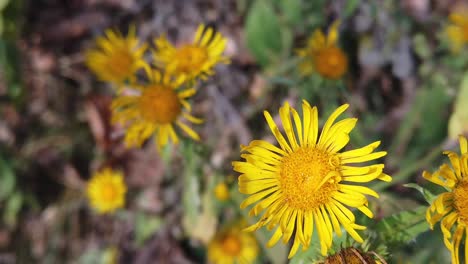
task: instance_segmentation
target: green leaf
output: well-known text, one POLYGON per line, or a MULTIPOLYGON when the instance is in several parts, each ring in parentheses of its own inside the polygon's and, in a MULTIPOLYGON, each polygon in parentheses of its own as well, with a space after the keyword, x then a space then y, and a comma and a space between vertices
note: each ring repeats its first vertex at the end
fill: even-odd
POLYGON ((7 6, 10 0, 0 0, 0 12, 7 6))
POLYGON ((347 0, 345 5, 344 12, 344 16, 345 18, 350 16, 355 12, 359 5, 360 1, 358 0, 347 0))
POLYGON ((281 1, 277 1, 280 9, 281 14, 283 14, 287 23, 288 23, 292 26, 296 25, 302 22, 303 20, 302 13, 304 4, 302 0, 295 0, 283 1, 279 0, 281 1))
POLYGON ((428 203, 431 204, 437 196, 428 190, 419 185, 415 183, 409 183, 403 185, 404 187, 411 188, 418 190, 423 196, 428 203))
POLYGON ((271 4, 271 3, 264 0, 256 0, 250 9, 246 21, 246 43, 252 54, 257 60, 260 65, 265 66, 279 59, 278 57, 281 53, 283 49, 283 44, 282 33, 280 29, 280 24, 271 4))
POLYGON ((7 225, 8 226, 12 228, 16 226, 18 214, 23 204, 23 197, 22 193, 18 192, 15 192, 14 194, 10 196, 6 203, 6 207, 5 208, 3 218, 4 216, 4 220, 7 225))
POLYGON ((135 232, 135 241, 137 245, 138 246, 142 246, 147 239, 157 231, 161 227, 163 222, 161 218, 155 216, 147 215, 144 213, 139 213, 136 215, 135 232))
POLYGON ((377 224, 376 229, 379 236, 381 240, 388 244, 403 244, 407 243, 423 232, 427 231, 429 227, 427 222, 425 218, 426 206, 421 206, 415 209, 401 212, 390 216, 383 219, 377 224))
POLYGON ((16 179, 15 174, 13 170, 7 162, 0 157, 0 202, 4 200, 10 196, 13 192, 15 188, 16 183, 16 179))
POLYGON ((450 138, 455 139, 460 135, 468 132, 468 112, 466 108, 466 102, 468 102, 468 73, 465 74, 461 83, 460 89, 457 96, 456 95, 456 100, 453 113, 452 114, 449 121, 448 133, 450 138))
POLYGON ((431 50, 431 49, 428 44, 428 41, 425 35, 421 33, 417 33, 413 38, 413 46, 415 51, 417 55, 424 59, 428 59, 432 53, 431 50))

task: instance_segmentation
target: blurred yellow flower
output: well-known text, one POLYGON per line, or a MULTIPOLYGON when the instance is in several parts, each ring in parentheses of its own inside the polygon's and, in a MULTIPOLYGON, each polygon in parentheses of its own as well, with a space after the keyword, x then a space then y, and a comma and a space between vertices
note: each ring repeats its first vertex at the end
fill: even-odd
POLYGON ((368 206, 366 195, 379 196, 373 189, 359 185, 374 180, 391 181, 391 177, 383 172, 384 164, 360 166, 351 166, 351 164, 371 161, 387 155, 385 151, 373 152, 379 145, 378 141, 361 148, 343 152, 338 152, 349 143, 349 134, 357 122, 357 118, 346 118, 334 124, 339 115, 348 108, 347 103, 335 110, 325 123, 319 136, 318 112, 316 107, 312 107, 304 100, 302 106, 303 117, 302 122, 298 112, 286 102, 278 111, 285 131, 287 139, 282 135, 269 112, 264 112, 267 123, 280 146, 279 148, 266 141, 260 140, 253 140, 249 146, 242 146, 244 153, 240 156, 246 160, 233 162, 234 170, 240 173, 239 182, 239 192, 250 195, 240 206, 242 209, 252 204, 257 203, 249 212, 251 216, 263 213, 258 222, 246 229, 251 232, 267 225, 268 230, 278 227, 266 246, 272 247, 282 236, 284 244, 289 241, 293 233, 295 234, 294 242, 288 258, 294 256, 300 245, 305 249, 309 247, 314 228, 314 221, 320 242, 322 255, 326 255, 332 244, 333 230, 340 236, 342 234, 341 225, 357 242, 364 242, 356 230, 364 230, 366 226, 356 225, 353 213, 348 207, 356 208, 369 217, 374 217, 368 206))
POLYGON ((125 195, 127 190, 122 173, 113 170, 109 168, 103 170, 95 173, 89 181, 87 185, 87 194, 91 207, 95 209, 99 213, 110 213, 115 211, 115 210, 123 207, 125 203, 125 195))
POLYGON ((243 264, 249 264, 254 262, 258 255, 259 251, 258 244, 254 236, 250 233, 242 232, 242 230, 245 226, 244 220, 238 223, 230 225, 217 233, 208 245, 208 258, 210 263, 217 264, 232 264, 236 263, 243 264))
POLYGON ((86 64, 97 76, 100 80, 119 84, 130 79, 134 79, 135 72, 142 68, 149 67, 143 59, 143 55, 148 45, 140 45, 138 40, 135 35, 135 27, 130 27, 127 37, 123 37, 120 32, 108 29, 105 33, 106 37, 97 37, 96 42, 98 48, 87 51, 85 55, 86 64))
POLYGON ((214 189, 215 196, 218 200, 223 201, 224 201, 228 200, 230 196, 229 194, 229 190, 227 185, 225 182, 221 182, 216 185, 214 189))
POLYGON ((203 123, 201 119, 196 118, 190 114, 192 106, 188 103, 187 99, 195 94, 195 88, 186 88, 182 86, 183 82, 183 78, 179 78, 175 79, 166 74, 164 75, 157 70, 147 71, 149 84, 144 86, 134 85, 134 94, 120 95, 112 101, 112 122, 121 124, 127 127, 125 138, 126 145, 130 147, 135 146, 139 147, 144 141, 154 135, 156 138, 156 144, 159 149, 168 144, 170 139, 176 145, 179 140, 174 128, 175 124, 189 136, 195 140, 199 140, 199 135, 181 120, 184 119, 192 123, 198 124, 203 123))
POLYGON ((450 151, 443 152, 450 158, 451 166, 444 164, 433 174, 426 171, 423 172, 423 177, 428 180, 449 190, 439 195, 433 202, 426 212, 426 218, 432 230, 435 223, 441 221, 441 229, 443 233, 445 246, 450 250, 452 257, 452 263, 456 264, 460 263, 459 250, 463 236, 465 235, 465 259, 468 255, 468 204, 468 145, 466 137, 460 136, 459 138, 461 157, 454 152, 450 151))
POLYGON ((153 53, 155 61, 158 66, 162 67, 170 74, 177 76, 183 76, 187 79, 191 80, 197 78, 205 79, 210 75, 214 75, 213 68, 217 63, 229 63, 229 58, 222 56, 227 40, 220 33, 216 32, 211 28, 200 24, 195 35, 193 43, 189 44, 184 44, 181 46, 176 48, 163 36, 155 40, 156 49, 153 53))
POLYGON ((468 41, 468 8, 462 8, 461 10, 454 12, 450 14, 449 19, 451 23, 446 27, 446 33, 451 45, 452 51, 455 52, 459 52, 468 41))
POLYGON ((302 49, 297 49, 297 54, 302 60, 299 65, 299 72, 303 75, 310 75, 315 71, 323 77, 329 79, 339 79, 346 73, 348 66, 348 60, 346 54, 337 46, 339 21, 335 21, 330 28, 327 36, 320 30, 317 29, 308 40, 306 47, 302 49))

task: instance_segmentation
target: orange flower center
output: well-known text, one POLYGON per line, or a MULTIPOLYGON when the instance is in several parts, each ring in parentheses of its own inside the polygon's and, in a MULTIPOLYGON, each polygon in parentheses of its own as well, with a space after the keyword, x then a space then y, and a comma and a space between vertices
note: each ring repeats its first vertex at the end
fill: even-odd
POLYGON ((112 201, 116 199, 117 195, 117 191, 115 188, 115 186, 109 183, 102 186, 101 193, 102 199, 106 201, 112 201))
POLYGON ((130 53, 128 49, 122 48, 120 49, 114 50, 109 56, 109 61, 107 64, 109 70, 114 76, 124 78, 133 72, 130 71, 132 70, 133 60, 132 54, 130 53))
POLYGON ((177 65, 177 69, 182 72, 186 73, 190 73, 194 71, 202 71, 203 65, 207 62, 208 58, 208 54, 206 49, 195 45, 184 45, 178 50, 177 57, 178 64, 177 65))
POLYGON ((340 162, 338 157, 325 151, 312 147, 302 147, 285 157, 282 162, 280 173, 280 187, 283 193, 284 200, 288 203, 289 206, 297 209, 310 210, 328 202, 331 196, 338 188, 338 184, 341 180, 341 175, 339 171, 340 162))
POLYGON ((237 236, 233 235, 229 235, 225 237, 222 243, 222 247, 224 252, 228 255, 233 256, 237 256, 240 254, 242 247, 241 241, 240 240, 237 236))
POLYGON ((341 77, 347 70, 347 58, 343 51, 340 48, 333 46, 329 47, 326 47, 320 50, 315 54, 314 58, 315 62, 315 66, 318 73, 324 77, 331 79, 337 79, 341 77))
POLYGON ((463 223, 467 225, 468 225, 468 181, 461 181, 453 191, 454 197, 454 206, 459 216, 459 220, 463 223))
POLYGON ((140 108, 141 114, 144 119, 150 122, 154 122, 160 124, 168 124, 174 122, 178 116, 181 112, 181 104, 177 95, 175 91, 168 87, 157 86, 153 86, 145 89, 145 90, 141 96, 140 103, 140 108))
POLYGON ((462 26, 463 38, 466 42, 467 40, 468 42, 468 24, 465 24, 462 26))

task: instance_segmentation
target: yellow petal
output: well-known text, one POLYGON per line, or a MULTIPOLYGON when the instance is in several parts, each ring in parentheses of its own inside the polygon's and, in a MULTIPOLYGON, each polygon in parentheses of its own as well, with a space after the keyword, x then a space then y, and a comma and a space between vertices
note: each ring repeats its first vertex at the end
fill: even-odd
POLYGON ((269 126, 273 134, 277 140, 280 145, 282 149, 290 153, 292 152, 292 150, 290 146, 288 144, 283 136, 274 122, 273 119, 270 114, 266 111, 264 111, 264 115, 269 126))

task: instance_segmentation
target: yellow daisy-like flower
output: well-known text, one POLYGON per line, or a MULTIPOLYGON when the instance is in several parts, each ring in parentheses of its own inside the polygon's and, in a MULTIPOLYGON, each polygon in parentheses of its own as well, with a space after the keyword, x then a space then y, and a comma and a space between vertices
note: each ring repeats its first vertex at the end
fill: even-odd
POLYGON ((451 46, 453 52, 459 52, 468 41, 468 9, 464 8, 459 11, 451 13, 449 17, 451 24, 448 25, 445 30, 448 38, 450 42, 451 46))
POLYGON ((176 48, 163 36, 155 40, 156 50, 153 54, 157 65, 164 68, 167 72, 176 76, 183 76, 190 80, 200 77, 201 79, 205 79, 210 75, 214 75, 213 68, 217 63, 229 63, 229 58, 222 56, 227 40, 219 32, 215 32, 212 28, 199 25, 195 35, 193 43, 183 45, 176 48))
POLYGON ((267 122, 280 147, 275 146, 263 140, 254 140, 247 146, 243 146, 243 152, 241 156, 246 161, 233 162, 234 170, 241 174, 238 180, 240 193, 251 195, 241 203, 241 208, 257 203, 250 211, 251 216, 263 213, 259 221, 246 230, 253 231, 265 226, 270 230, 277 227, 267 246, 272 247, 282 236, 284 244, 288 242, 295 230, 294 242, 289 255, 290 259, 296 252, 301 243, 304 250, 309 247, 315 224, 320 240, 322 255, 326 255, 332 244, 333 231, 341 236, 341 226, 357 241, 362 243, 362 239, 356 230, 363 230, 366 226, 356 225, 353 213, 348 207, 355 207, 369 217, 374 217, 368 206, 366 195, 379 196, 373 189, 359 185, 377 179, 391 182, 391 177, 383 172, 384 164, 361 166, 352 166, 351 164, 371 161, 387 155, 385 151, 373 152, 379 145, 378 141, 361 148, 343 152, 338 152, 349 143, 349 134, 357 122, 357 118, 347 118, 333 124, 339 115, 348 108, 347 103, 335 110, 325 123, 319 136, 318 112, 316 107, 311 107, 305 99, 302 105, 303 115, 302 122, 297 111, 286 102, 278 111, 286 134, 287 140, 279 130, 268 111, 263 112, 267 122))
POLYGON ((115 211, 115 210, 123 207, 125 203, 125 195, 127 190, 122 173, 107 168, 94 174, 87 184, 87 195, 91 206, 99 213, 110 213, 115 211))
POLYGON ((348 66, 348 60, 346 54, 337 46, 338 36, 338 30, 339 22, 335 21, 330 28, 327 36, 320 30, 317 29, 308 40, 306 47, 302 49, 297 49, 297 54, 302 60, 299 65, 299 72, 303 75, 310 75, 315 71, 323 77, 329 79, 339 79, 346 73, 348 66))
POLYGON ((168 144, 170 139, 176 145, 179 140, 174 128, 175 124, 189 136, 195 140, 199 140, 198 134, 182 121, 184 119, 192 123, 198 124, 203 123, 201 119, 196 118, 190 114, 192 106, 188 103, 187 99, 194 95, 196 91, 193 87, 180 90, 183 86, 183 78, 172 79, 168 74, 163 75, 157 70, 147 71, 149 81, 148 85, 142 86, 134 85, 134 94, 124 95, 119 95, 112 103, 112 122, 128 126, 126 131, 125 140, 126 145, 130 147, 135 146, 139 147, 144 141, 154 135, 156 136, 156 143, 159 149, 168 144))
POLYGON ((460 264, 459 251, 460 245, 463 237, 465 234, 465 258, 468 258, 468 178, 468 143, 465 137, 460 136, 459 139, 460 144, 461 156, 451 151, 443 152, 450 158, 451 166, 444 164, 436 171, 432 174, 425 171, 422 173, 424 178, 436 184, 444 187, 450 190, 439 195, 433 202, 426 212, 426 218, 432 229, 435 223, 441 221, 441 227, 444 237, 444 242, 447 248, 451 251, 452 257, 452 263, 460 264))
POLYGON ((241 221, 238 223, 228 226, 217 233, 208 245, 208 258, 210 263, 217 264, 232 264, 236 263, 243 264, 252 264, 258 255, 259 249, 258 244, 254 236, 250 233, 242 232, 242 230, 245 226, 245 221, 241 221))
POLYGON ((136 71, 142 68, 147 68, 148 66, 143 59, 143 55, 148 45, 140 45, 138 38, 135 35, 135 27, 130 27, 127 37, 125 37, 119 32, 108 29, 105 34, 105 37, 99 37, 96 39, 97 49, 93 49, 86 52, 85 58, 87 66, 97 75, 100 80, 119 84, 127 80, 134 80, 136 71))

